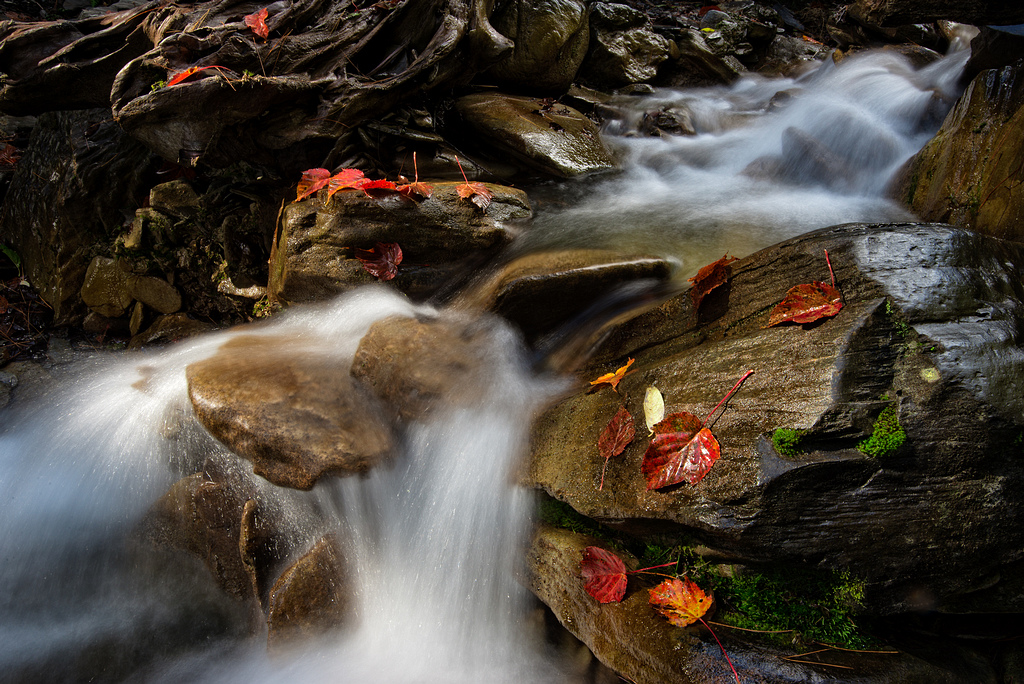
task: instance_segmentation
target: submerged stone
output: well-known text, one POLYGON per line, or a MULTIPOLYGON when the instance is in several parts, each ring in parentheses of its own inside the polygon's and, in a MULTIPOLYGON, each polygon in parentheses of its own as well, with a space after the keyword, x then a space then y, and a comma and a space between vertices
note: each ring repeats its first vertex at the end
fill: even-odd
POLYGON ((326 631, 341 626, 349 615, 351 599, 341 552, 336 542, 329 536, 325 536, 283 572, 271 588, 267 618, 269 649, 281 648, 302 639, 320 636, 326 631))

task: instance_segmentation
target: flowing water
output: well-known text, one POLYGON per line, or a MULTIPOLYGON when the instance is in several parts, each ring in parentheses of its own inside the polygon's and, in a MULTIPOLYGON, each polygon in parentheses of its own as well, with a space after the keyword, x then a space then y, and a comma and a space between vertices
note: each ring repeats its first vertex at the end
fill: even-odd
MULTIPOLYGON (((136 541, 146 509, 198 461, 232 457, 197 426, 188 409, 184 367, 215 352, 234 332, 214 334, 161 351, 85 359, 56 370, 59 388, 35 399, 20 397, 0 417, 0 681, 286 682, 554 682, 566 679, 524 626, 530 603, 520 577, 525 537, 530 528, 532 496, 510 484, 515 463, 524 455, 531 416, 558 392, 557 382, 531 373, 515 332, 492 321, 487 399, 469 408, 452 405, 408 426, 396 464, 365 476, 322 483, 310 492, 288 492, 265 486, 291 535, 311 542, 326 530, 340 541, 351 569, 355 620, 346 630, 305 648, 269 659, 248 610, 219 593, 206 569, 136 541)), ((956 94, 964 53, 917 71, 896 54, 877 52, 822 66, 798 79, 750 78, 728 88, 662 92, 630 102, 624 120, 610 125, 607 138, 624 161, 621 175, 538 195, 542 210, 514 251, 596 245, 673 257, 689 272, 729 251, 739 256, 799 233, 840 222, 902 220, 909 216, 883 195, 889 176, 931 136, 956 94), (664 108, 688 111, 698 135, 663 139, 627 135, 643 112, 664 108)), ((246 334, 286 335, 307 350, 347 365, 370 323, 387 315, 451 316, 370 287, 329 304, 292 312, 246 334)))

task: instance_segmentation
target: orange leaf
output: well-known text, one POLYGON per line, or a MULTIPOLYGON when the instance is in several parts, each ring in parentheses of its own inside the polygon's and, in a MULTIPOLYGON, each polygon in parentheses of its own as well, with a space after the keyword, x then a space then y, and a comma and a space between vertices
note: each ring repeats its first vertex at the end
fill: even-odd
POLYGON ((771 312, 768 324, 764 327, 770 327, 788 322, 803 324, 814 322, 822 318, 834 316, 843 308, 842 297, 841 293, 832 285, 814 280, 814 283, 797 285, 790 289, 784 298, 771 312))
POLYGON ((695 622, 704 616, 712 605, 713 597, 702 590, 698 585, 688 578, 681 579, 669 579, 662 582, 654 588, 649 590, 649 603, 664 617, 672 624, 679 627, 685 627, 695 622))
POLYGON ((695 311, 698 309, 703 298, 713 290, 726 282, 731 275, 730 264, 737 259, 726 254, 720 259, 701 268, 695 276, 688 280, 693 284, 690 294, 695 311))
POLYGON ((464 199, 468 199, 482 210, 485 210, 489 205, 493 197, 493 193, 489 190, 485 184, 478 182, 466 182, 455 187, 460 198, 464 199))
POLYGON ((374 247, 366 250, 360 249, 355 249, 355 256, 362 264, 365 270, 381 280, 386 281, 395 278, 398 272, 398 265, 402 262, 403 254, 400 246, 396 243, 383 243, 377 242, 374 247))
POLYGON ((587 546, 583 552, 583 559, 581 563, 581 574, 585 581, 584 587, 588 594, 601 603, 620 602, 625 594, 627 583, 626 567, 621 559, 615 554, 595 546, 587 546))
POLYGON ((408 199, 419 200, 427 199, 432 196, 432 186, 422 182, 417 181, 412 183, 408 183, 397 186, 397 191, 408 199))
POLYGON ((222 69, 223 67, 216 65, 211 65, 207 66, 201 67, 192 66, 172 76, 168 81, 167 86, 173 86, 178 84, 187 79, 195 74, 207 69, 215 68, 216 69, 222 69))
POLYGON ((595 380, 590 382, 590 385, 595 386, 604 383, 610 384, 617 393, 617 386, 626 374, 627 369, 634 363, 634 358, 629 358, 626 364, 612 373, 608 373, 601 376, 595 380))
POLYGON ((635 436, 635 429, 634 420, 625 406, 621 406, 602 432, 598 440, 598 450, 605 460, 605 464, 602 473, 599 490, 603 489, 604 476, 608 461, 611 457, 620 455, 633 440, 635 436))
POLYGON ((359 188, 369 197, 374 198, 378 198, 397 193, 397 187, 393 182, 386 180, 377 180, 375 181, 368 181, 359 185, 359 188))
POLYGON ((5 143, 3 148, 0 152, 0 168, 13 168, 21 157, 21 151, 16 147, 9 143, 5 143))
POLYGON ((339 191, 347 189, 359 189, 362 184, 369 182, 365 178, 362 170, 351 168, 345 168, 340 171, 329 178, 327 185, 329 198, 339 191))
POLYGON ((264 7, 255 13, 243 17, 245 25, 252 29, 254 34, 264 39, 268 39, 269 29, 265 22, 268 15, 268 8, 264 7))
POLYGON ((315 168, 304 171, 301 179, 297 186, 297 193, 296 202, 301 200, 315 193, 327 185, 331 176, 330 171, 323 168, 315 168))
POLYGON ((697 417, 687 412, 678 412, 670 415, 653 427, 655 434, 643 458, 641 469, 646 480, 648 489, 657 489, 685 481, 694 485, 707 474, 716 460, 720 457, 720 448, 716 439, 697 417))

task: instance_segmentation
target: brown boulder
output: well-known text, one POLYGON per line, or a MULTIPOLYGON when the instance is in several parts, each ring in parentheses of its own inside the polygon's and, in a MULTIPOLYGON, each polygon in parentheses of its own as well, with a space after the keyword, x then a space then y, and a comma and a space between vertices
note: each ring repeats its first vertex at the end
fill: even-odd
POLYGON ((349 376, 348 368, 329 357, 278 338, 239 335, 223 345, 215 356, 189 365, 186 370, 190 398, 199 422, 236 454, 251 461, 255 472, 277 485, 309 490, 323 474, 344 475, 365 472, 391 455, 393 444, 391 431, 372 398, 349 376))
POLYGON ((271 589, 267 616, 268 634, 268 648, 280 648, 300 639, 318 636, 343 624, 349 612, 350 598, 342 556, 336 542, 330 536, 325 536, 283 572, 271 589))

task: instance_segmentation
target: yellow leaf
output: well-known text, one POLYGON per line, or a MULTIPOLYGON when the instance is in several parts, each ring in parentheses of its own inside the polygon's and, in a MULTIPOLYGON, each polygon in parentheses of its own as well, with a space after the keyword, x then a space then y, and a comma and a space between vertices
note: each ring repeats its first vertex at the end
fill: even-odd
POLYGON ((593 386, 605 383, 610 384, 616 392, 618 384, 626 374, 627 369, 634 363, 634 358, 629 358, 626 364, 612 373, 608 373, 601 376, 595 380, 589 383, 593 386))
POLYGON ((665 415, 665 406, 663 397, 660 391, 654 385, 647 388, 643 405, 645 420, 650 435, 654 434, 653 426, 663 420, 665 415))

